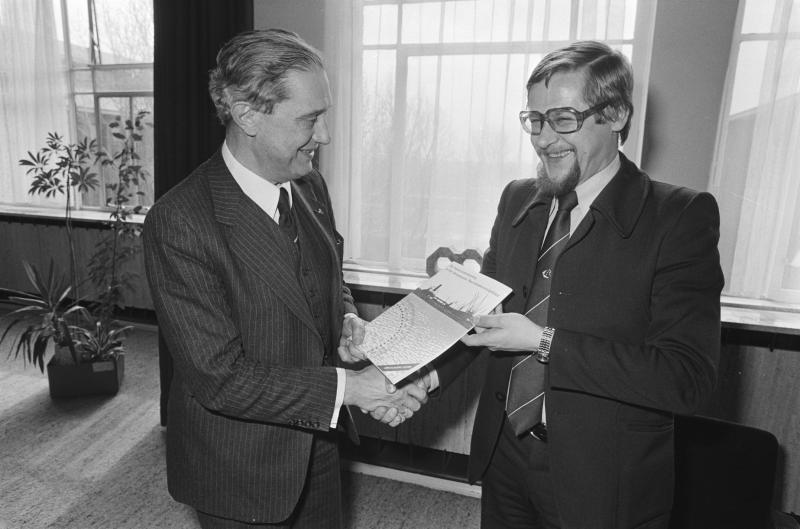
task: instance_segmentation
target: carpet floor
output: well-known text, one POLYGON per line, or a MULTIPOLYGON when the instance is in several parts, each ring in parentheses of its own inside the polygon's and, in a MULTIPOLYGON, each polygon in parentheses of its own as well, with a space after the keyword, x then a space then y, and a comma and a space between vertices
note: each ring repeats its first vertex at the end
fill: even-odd
MULTIPOLYGON (((188 529, 198 527, 193 510, 171 499, 166 489, 165 456, 165 430, 159 425, 157 332, 146 328, 137 328, 126 341, 125 376, 120 392, 115 397, 88 397, 54 400, 49 397, 47 377, 35 367, 8 357, 9 344, 5 342, 0 351, 0 529, 188 529)), ((404 528, 469 529, 478 527, 480 507, 477 499, 368 475, 344 472, 343 481, 345 521, 347 529, 399 529, 404 528)))

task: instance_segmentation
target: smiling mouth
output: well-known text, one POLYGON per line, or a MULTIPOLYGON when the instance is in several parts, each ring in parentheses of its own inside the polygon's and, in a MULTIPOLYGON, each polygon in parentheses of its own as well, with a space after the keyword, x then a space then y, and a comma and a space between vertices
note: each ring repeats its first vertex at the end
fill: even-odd
POLYGON ((555 160, 559 160, 565 158, 570 155, 573 151, 571 150, 564 150, 562 151, 554 152, 550 152, 545 154, 548 159, 555 160))
POLYGON ((316 149, 300 149, 300 153, 301 152, 305 154, 310 158, 313 159, 315 155, 316 149))

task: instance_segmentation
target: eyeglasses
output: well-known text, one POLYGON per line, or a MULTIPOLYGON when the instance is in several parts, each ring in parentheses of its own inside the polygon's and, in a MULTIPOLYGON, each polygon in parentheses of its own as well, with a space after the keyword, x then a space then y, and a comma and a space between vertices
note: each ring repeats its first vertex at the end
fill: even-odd
POLYGON ((576 132, 581 128, 583 123, 586 118, 596 113, 608 105, 610 102, 603 102, 584 111, 578 111, 570 107, 562 107, 549 109, 543 114, 539 112, 527 110, 519 112, 519 117, 522 127, 526 133, 533 135, 540 135, 545 121, 550 125, 554 132, 563 134, 576 132))

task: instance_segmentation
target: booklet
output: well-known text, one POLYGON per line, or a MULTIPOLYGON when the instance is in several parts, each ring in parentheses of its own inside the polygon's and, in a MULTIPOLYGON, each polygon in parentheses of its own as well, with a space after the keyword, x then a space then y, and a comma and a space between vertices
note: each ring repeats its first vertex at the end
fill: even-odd
POLYGON ((412 292, 367 324, 364 342, 360 347, 367 357, 386 377, 389 381, 395 384, 439 356, 474 327, 473 316, 489 314, 512 291, 509 287, 487 276, 470 270, 454 262, 423 282, 412 292))

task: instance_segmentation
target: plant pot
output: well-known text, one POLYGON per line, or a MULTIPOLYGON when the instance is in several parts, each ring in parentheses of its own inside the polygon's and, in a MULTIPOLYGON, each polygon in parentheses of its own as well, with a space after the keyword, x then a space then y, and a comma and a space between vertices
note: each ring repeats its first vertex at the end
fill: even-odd
POLYGON ((72 363, 55 363, 52 359, 47 365, 47 369, 51 398, 55 398, 94 395, 115 395, 118 391, 124 375, 124 355, 120 355, 106 361, 83 363, 76 365, 72 363))

